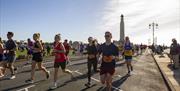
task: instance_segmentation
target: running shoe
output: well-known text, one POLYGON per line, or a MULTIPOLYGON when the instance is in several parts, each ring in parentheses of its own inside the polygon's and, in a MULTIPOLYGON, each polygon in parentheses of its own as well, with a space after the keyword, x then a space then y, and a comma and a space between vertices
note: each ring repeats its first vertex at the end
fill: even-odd
POLYGON ((28 83, 32 83, 31 84, 35 82, 31 79, 29 79, 24 82, 28 83))
POLYGON ((85 84, 86 87, 90 87, 91 85, 91 83, 89 82, 85 84))
POLYGON ((46 78, 49 79, 50 75, 50 71, 47 71, 47 73, 46 78))
POLYGON ((57 88, 57 83, 55 82, 52 87, 49 88, 52 89, 52 90, 57 88))
POLYGON ((131 71, 133 71, 133 66, 131 66, 131 71))
POLYGON ((13 74, 9 79, 11 80, 16 78, 15 74, 14 76, 13 74))

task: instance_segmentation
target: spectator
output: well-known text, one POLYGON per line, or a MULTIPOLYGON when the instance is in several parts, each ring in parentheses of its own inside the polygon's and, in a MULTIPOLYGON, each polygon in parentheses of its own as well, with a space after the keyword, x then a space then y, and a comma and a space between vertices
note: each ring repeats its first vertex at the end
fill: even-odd
POLYGON ((180 46, 177 42, 176 39, 172 39, 172 43, 170 47, 170 54, 173 61, 174 65, 173 64, 174 69, 178 69, 179 67, 179 56, 180 52, 179 48, 180 46))

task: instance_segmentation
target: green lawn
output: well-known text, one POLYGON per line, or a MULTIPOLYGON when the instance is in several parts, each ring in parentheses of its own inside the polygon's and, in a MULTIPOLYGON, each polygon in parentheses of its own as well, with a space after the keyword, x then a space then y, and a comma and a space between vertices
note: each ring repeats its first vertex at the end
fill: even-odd
MULTIPOLYGON (((25 55, 26 57, 27 53, 27 50, 22 51, 18 50, 16 53, 16 57, 19 57, 21 55, 25 55)), ((71 56, 76 56, 71 53, 74 51, 71 50, 70 49, 69 56, 73 57, 71 56)), ((51 51, 52 51, 52 50, 51 49, 51 51)))
POLYGON ((27 53, 27 50, 22 51, 18 50, 16 53, 16 57, 19 57, 21 55, 25 55, 26 57, 27 53))

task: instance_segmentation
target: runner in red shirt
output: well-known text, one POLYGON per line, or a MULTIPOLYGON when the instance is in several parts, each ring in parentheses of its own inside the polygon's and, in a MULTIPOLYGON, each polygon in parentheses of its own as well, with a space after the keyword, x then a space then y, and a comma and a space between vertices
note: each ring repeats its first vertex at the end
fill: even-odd
POLYGON ((68 55, 71 48, 69 44, 68 45, 68 40, 66 40, 68 39, 64 40, 63 46, 64 45, 66 51, 65 54, 67 57, 67 65, 69 62, 69 56, 68 55))
POLYGON ((67 56, 65 55, 66 51, 64 46, 62 42, 61 43, 61 38, 60 34, 56 34, 58 35, 55 35, 55 40, 54 45, 53 52, 52 52, 55 57, 54 66, 54 85, 49 89, 53 89, 57 88, 57 79, 59 67, 61 67, 62 71, 65 73, 67 73, 71 75, 71 78, 73 78, 72 72, 71 71, 66 69, 66 66, 67 56))
POLYGON ((68 39, 64 40, 63 46, 64 45, 66 51, 65 55, 68 56, 70 48, 71 48, 69 44, 68 45, 68 40, 66 40, 68 39))

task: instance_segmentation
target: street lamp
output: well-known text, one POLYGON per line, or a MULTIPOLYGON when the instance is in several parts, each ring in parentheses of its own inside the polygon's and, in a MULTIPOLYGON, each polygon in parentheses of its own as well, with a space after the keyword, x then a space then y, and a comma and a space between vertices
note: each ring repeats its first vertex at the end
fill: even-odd
POLYGON ((149 29, 152 29, 153 31, 153 46, 154 44, 154 32, 155 28, 158 29, 158 24, 153 22, 154 23, 149 24, 149 29))

